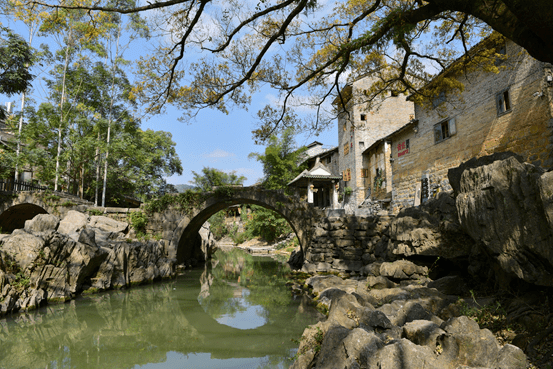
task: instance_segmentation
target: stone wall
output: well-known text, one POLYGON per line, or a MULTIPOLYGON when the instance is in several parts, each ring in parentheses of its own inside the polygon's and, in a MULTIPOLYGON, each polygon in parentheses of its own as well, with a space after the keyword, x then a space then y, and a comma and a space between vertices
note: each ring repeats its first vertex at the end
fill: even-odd
POLYGON ((351 275, 366 274, 368 265, 377 261, 389 261, 413 257, 441 257, 451 260, 469 257, 474 241, 460 229, 456 213, 455 202, 451 193, 442 193, 439 197, 422 207, 405 209, 397 216, 379 216, 363 217, 357 216, 329 217, 314 225, 311 243, 305 254, 304 270, 310 272, 325 272, 334 271, 351 275))
POLYGON ((419 123, 415 130, 407 130, 393 137, 392 145, 394 201, 396 207, 413 205, 416 186, 426 174, 429 178, 431 193, 451 190, 447 177, 447 170, 473 157, 479 157, 498 152, 511 151, 521 155, 524 160, 538 166, 549 167, 553 166, 553 122, 551 114, 551 87, 545 80, 545 75, 549 69, 531 57, 512 42, 507 42, 507 53, 511 57, 499 64, 499 73, 485 72, 474 72, 458 78, 465 86, 463 93, 447 92, 443 103, 434 109, 430 106, 415 106, 415 112, 419 123), (435 142, 434 129, 436 124, 451 118, 455 119, 456 134, 439 142, 435 142), (500 93, 508 89, 511 109, 504 113, 498 113, 496 97, 500 93), (410 153, 398 157, 397 143, 404 141, 410 139, 410 153))

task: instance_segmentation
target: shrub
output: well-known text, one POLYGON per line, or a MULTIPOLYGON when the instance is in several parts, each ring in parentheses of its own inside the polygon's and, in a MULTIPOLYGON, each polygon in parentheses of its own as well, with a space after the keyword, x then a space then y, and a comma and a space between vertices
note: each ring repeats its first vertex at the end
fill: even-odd
POLYGON ((258 236, 269 242, 273 241, 283 234, 291 233, 291 228, 285 219, 277 213, 271 210, 258 206, 252 205, 253 212, 252 219, 246 223, 246 233, 254 237, 258 236))
POLYGON ((87 213, 88 211, 89 215, 96 216, 100 216, 104 213, 100 210, 98 209, 87 209, 87 213))
POLYGON ((225 215, 224 211, 220 211, 210 217, 208 221, 210 224, 210 230, 217 241, 219 240, 229 233, 228 227, 225 222, 225 215))
POLYGON ((144 233, 146 229, 146 225, 148 224, 148 218, 147 214, 141 211, 136 211, 138 212, 134 212, 130 213, 129 217, 130 223, 134 230, 138 233, 144 233))

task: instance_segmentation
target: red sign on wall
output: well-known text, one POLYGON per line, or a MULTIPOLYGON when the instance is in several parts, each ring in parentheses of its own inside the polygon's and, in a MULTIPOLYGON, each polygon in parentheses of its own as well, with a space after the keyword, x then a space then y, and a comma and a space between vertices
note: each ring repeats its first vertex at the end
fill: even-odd
POLYGON ((402 142, 397 144, 398 157, 404 156, 405 155, 409 153, 409 139, 406 140, 402 142))

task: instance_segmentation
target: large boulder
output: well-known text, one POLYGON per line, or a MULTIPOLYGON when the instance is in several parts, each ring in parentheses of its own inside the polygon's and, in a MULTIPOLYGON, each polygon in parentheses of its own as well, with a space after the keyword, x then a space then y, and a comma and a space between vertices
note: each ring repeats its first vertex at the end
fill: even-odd
POLYGON ((89 219, 88 215, 74 210, 70 210, 67 214, 62 220, 59 225, 58 232, 68 235, 79 232, 86 227, 89 219))
POLYGON ((382 263, 380 267, 380 271, 379 275, 391 279, 396 280, 419 279, 428 274, 428 268, 424 266, 419 266, 412 262, 407 260, 398 260, 393 262, 386 262, 382 263))
POLYGON ((49 214, 37 214, 33 219, 25 221, 25 227, 24 229, 28 232, 39 233, 56 231, 60 223, 59 218, 53 215, 49 214))
POLYGON ((7 257, 15 262, 19 269, 24 271, 34 265, 35 260, 40 257, 45 245, 45 240, 42 238, 26 232, 23 230, 15 230, 9 238, 5 239, 2 248, 3 251, 7 257))
POLYGON ((119 232, 123 233, 127 231, 128 227, 128 224, 124 222, 120 222, 105 216, 91 216, 88 225, 91 227, 98 228, 105 232, 119 232))
MULTIPOLYGON (((449 170, 450 182, 456 193, 456 206, 461 227, 483 248, 484 254, 490 255, 506 276, 516 277, 531 283, 546 286, 553 286, 553 230, 551 222, 553 192, 547 190, 553 187, 553 175, 534 165, 525 163, 517 155, 505 153, 468 161, 457 168, 449 170)), ((503 278, 499 283, 508 283, 508 278, 503 278)))

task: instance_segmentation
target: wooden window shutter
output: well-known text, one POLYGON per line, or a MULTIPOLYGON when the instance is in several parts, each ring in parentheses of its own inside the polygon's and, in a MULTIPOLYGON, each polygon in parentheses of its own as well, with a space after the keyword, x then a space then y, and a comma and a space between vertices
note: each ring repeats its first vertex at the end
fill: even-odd
POLYGON ((455 118, 452 118, 448 121, 449 131, 450 136, 452 136, 456 134, 456 125, 455 118))

